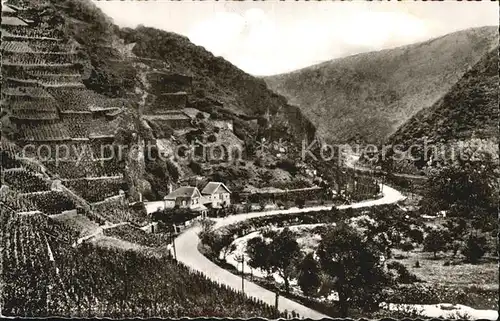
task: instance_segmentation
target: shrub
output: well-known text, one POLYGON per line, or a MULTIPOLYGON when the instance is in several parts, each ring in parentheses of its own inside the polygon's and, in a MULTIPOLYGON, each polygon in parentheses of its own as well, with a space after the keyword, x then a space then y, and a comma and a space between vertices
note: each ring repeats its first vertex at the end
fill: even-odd
POLYGON ((423 232, 419 229, 410 229, 408 232, 408 236, 415 242, 419 244, 421 244, 422 243, 424 239, 423 232))
POLYGON ((479 261, 489 249, 486 238, 482 235, 470 234, 468 238, 462 251, 462 253, 465 257, 465 261, 473 264, 477 264, 479 261))
POLYGON ((295 205, 300 208, 303 208, 305 205, 305 199, 304 199, 300 197, 298 197, 295 201, 295 205))
POLYGON ((209 141, 207 142, 213 143, 217 141, 217 137, 213 134, 212 134, 210 135, 209 135, 207 139, 209 141))
POLYGON ((202 174, 202 168, 200 164, 196 162, 192 161, 191 163, 190 161, 189 167, 194 173, 198 175, 202 174))
POLYGON ((434 304, 440 302, 439 293, 436 289, 437 288, 426 285, 417 283, 418 284, 407 285, 403 285, 397 288, 394 293, 392 297, 387 299, 389 302, 409 304, 434 304))
POLYGON ((410 272, 408 270, 402 263, 398 262, 389 262, 391 263, 387 264, 388 269, 390 269, 395 270, 398 274, 398 279, 397 277, 398 282, 405 284, 408 284, 413 283, 419 281, 418 277, 410 272))

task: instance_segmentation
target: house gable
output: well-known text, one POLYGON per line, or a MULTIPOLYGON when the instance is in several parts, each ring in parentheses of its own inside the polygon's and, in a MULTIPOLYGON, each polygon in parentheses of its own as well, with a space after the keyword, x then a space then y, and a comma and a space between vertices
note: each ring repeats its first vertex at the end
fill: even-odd
POLYGON ((202 195, 198 189, 198 188, 195 187, 193 191, 193 195, 192 193, 191 198, 198 198, 202 197, 202 195))
POLYGON ((203 188, 202 193, 204 195, 211 195, 223 193, 231 193, 230 191, 223 183, 219 182, 210 182, 203 188))
POLYGON ((220 186, 219 184, 219 188, 218 186, 216 190, 215 190, 213 194, 217 194, 230 193, 229 189, 223 184, 221 184, 220 186))

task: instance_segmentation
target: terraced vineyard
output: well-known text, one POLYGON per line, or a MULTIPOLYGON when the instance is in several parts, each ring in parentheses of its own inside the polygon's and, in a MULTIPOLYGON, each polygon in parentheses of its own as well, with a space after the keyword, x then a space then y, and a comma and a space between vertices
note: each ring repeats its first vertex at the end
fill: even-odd
MULTIPOLYGON (((16 158, 17 148, 2 137, 1 149, 2 161, 10 169, 2 174, 2 186, 0 190, 0 283, 0 308, 2 315, 24 317, 45 317, 54 316, 77 317, 111 317, 116 318, 139 317, 211 317, 286 317, 270 306, 217 283, 173 260, 167 251, 159 252, 153 256, 150 252, 128 251, 100 247, 91 243, 75 244, 80 232, 48 216, 76 206, 63 191, 47 190, 47 185, 51 181, 49 173, 44 173, 39 164, 16 158)), ((126 209, 118 206, 127 205, 122 198, 115 197, 104 202, 91 204, 89 219, 98 220, 90 214, 103 214, 106 220, 125 219, 126 209)), ((168 240, 158 240, 140 230, 123 227, 105 234, 117 237, 127 237, 131 241, 154 247, 168 244, 168 240)))
POLYGON ((42 317, 59 315, 78 317, 174 317, 223 316, 240 317, 277 317, 276 311, 271 307, 213 282, 177 263, 167 256, 157 257, 149 257, 136 252, 98 248, 86 243, 76 249, 71 246, 77 236, 76 232, 42 214, 20 215, 2 203, 1 229, 2 265, 3 292, 2 301, 2 313, 7 316, 42 317))

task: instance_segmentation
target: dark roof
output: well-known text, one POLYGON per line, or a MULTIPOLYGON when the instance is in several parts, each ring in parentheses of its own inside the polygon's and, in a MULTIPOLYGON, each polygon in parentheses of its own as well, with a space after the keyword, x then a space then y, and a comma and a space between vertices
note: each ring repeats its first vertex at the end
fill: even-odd
POLYGON ((219 182, 210 182, 203 188, 204 189, 200 192, 205 195, 210 195, 214 193, 218 188, 222 186, 229 194, 230 192, 230 191, 223 183, 219 182))
POLYGON ((170 200, 174 200, 179 197, 192 197, 196 194, 200 194, 198 189, 195 187, 188 186, 184 186, 177 189, 172 192, 165 197, 165 199, 170 200))

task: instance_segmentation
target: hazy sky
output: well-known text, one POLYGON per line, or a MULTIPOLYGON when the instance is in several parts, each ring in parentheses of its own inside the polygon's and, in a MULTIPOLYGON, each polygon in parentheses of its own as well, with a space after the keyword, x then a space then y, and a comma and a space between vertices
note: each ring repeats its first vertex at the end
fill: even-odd
POLYGON ((462 29, 487 25, 499 25, 498 3, 488 1, 474 2, 447 1, 443 2, 338 2, 325 1, 321 2, 267 1, 175 1, 152 0, 148 1, 93 1, 120 26, 134 27, 140 24, 178 33, 187 36, 195 44, 203 46, 214 54, 223 57, 248 73, 256 75, 269 75, 290 71, 328 60, 357 53, 394 47, 424 40, 462 29))

